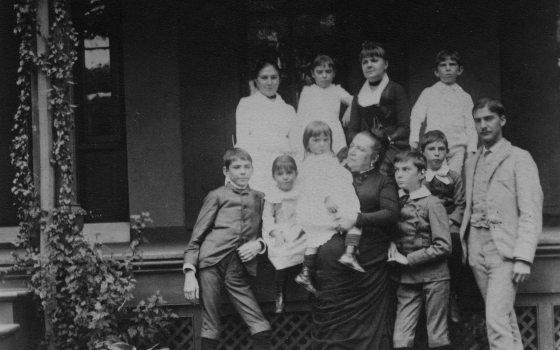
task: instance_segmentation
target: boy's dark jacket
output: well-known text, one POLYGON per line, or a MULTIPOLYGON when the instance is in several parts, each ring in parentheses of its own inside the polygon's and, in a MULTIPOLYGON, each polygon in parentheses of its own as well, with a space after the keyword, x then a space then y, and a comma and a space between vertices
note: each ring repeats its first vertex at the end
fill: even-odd
MULTIPOLYGON (((262 213, 264 202, 264 193, 247 188, 240 190, 228 184, 212 191, 205 198, 197 220, 192 233, 191 239, 185 251, 183 263, 190 264, 199 269, 215 265, 231 252, 247 242, 257 240, 260 235, 262 219, 262 213)), ((257 269, 257 258, 244 263, 248 273, 255 276, 257 269)))

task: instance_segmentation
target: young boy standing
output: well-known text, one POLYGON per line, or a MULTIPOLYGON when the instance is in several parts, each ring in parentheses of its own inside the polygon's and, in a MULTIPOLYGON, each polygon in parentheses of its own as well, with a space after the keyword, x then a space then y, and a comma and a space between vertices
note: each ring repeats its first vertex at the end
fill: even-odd
POLYGON ((266 252, 266 246, 263 240, 259 237, 264 199, 263 193, 250 189, 248 183, 253 171, 251 156, 244 150, 237 147, 226 152, 223 158, 224 164, 223 171, 226 178, 226 185, 210 192, 204 200, 189 243, 185 252, 183 269, 185 273, 184 293, 187 300, 196 303, 200 297, 202 308, 202 349, 217 349, 220 332, 220 309, 222 298, 222 286, 224 286, 233 305, 250 329, 252 336, 254 349, 270 349, 270 325, 264 316, 250 287, 249 278, 256 275, 257 262, 256 255, 266 252), (195 275, 197 272, 200 283, 200 288, 195 275))
POLYGON ((449 220, 444 207, 439 198, 433 196, 423 184, 426 167, 426 161, 422 154, 416 151, 405 151, 395 157, 395 177, 399 187, 400 203, 399 234, 395 244, 391 245, 388 261, 401 265, 401 274, 398 280, 397 295, 397 312, 393 337, 394 349, 412 349, 419 316, 423 304, 427 318, 428 341, 430 349, 448 349, 450 344, 447 320, 449 300, 449 271, 446 259, 451 251, 451 241, 449 231, 449 220))
POLYGON ((465 152, 472 153, 476 152, 478 139, 472 116, 473 102, 471 96, 462 89, 456 82, 464 70, 459 52, 448 50, 442 50, 436 56, 434 74, 440 80, 432 86, 423 90, 412 110, 410 120, 410 146, 414 149, 418 149, 420 137, 421 124, 426 123, 426 132, 432 130, 439 129, 447 136, 449 143, 449 150, 447 157, 449 168, 461 175, 465 157, 465 152))
POLYGON ((427 161, 427 170, 424 184, 430 191, 434 195, 441 199, 449 218, 450 232, 452 244, 452 253, 449 261, 449 265, 451 276, 451 287, 450 314, 452 322, 460 322, 460 316, 456 293, 460 289, 459 283, 462 267, 462 257, 460 236, 459 231, 465 209, 465 194, 464 187, 461 175, 450 169, 445 158, 449 150, 448 145, 448 141, 444 133, 439 130, 430 130, 423 136, 421 144, 421 149, 427 161))

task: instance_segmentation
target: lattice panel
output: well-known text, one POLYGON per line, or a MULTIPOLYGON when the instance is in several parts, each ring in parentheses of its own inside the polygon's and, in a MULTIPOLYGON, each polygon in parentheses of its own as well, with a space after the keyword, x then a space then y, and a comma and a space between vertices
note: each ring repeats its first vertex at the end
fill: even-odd
MULTIPOLYGON (((301 349, 299 350, 311 349, 311 327, 312 321, 310 312, 297 312, 299 313, 271 314, 266 315, 271 324, 272 330, 272 350, 282 350, 301 349)), ((220 349, 232 349, 247 350, 251 349, 250 333, 244 322, 236 315, 232 315, 222 319, 222 338, 220 342, 220 349)))
POLYGON ((174 321, 171 326, 171 333, 167 345, 170 349, 175 350, 194 349, 194 340, 193 323, 191 317, 182 317, 175 320, 174 321))
POLYGON ((554 349, 560 349, 560 306, 555 306, 554 309, 554 345, 555 343, 554 349))
POLYGON ((530 306, 526 307, 517 307, 516 309, 517 319, 522 338, 523 344, 525 350, 537 350, 538 348, 537 333, 538 335, 537 320, 537 308, 534 306, 530 306))

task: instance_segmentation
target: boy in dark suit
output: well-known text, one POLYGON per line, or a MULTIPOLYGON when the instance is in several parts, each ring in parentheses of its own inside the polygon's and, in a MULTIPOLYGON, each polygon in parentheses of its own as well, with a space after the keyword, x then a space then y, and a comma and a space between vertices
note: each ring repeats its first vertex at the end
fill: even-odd
POLYGON ((442 202, 423 185, 426 167, 426 161, 423 155, 417 151, 408 151, 397 154, 395 161, 395 178, 399 188, 400 204, 399 231, 396 244, 392 243, 389 252, 389 261, 401 265, 401 274, 398 280, 397 295, 397 310, 393 340, 394 349, 412 349, 419 315, 423 305, 427 315, 428 341, 430 349, 449 349, 450 343, 447 320, 449 300, 449 271, 446 258, 451 254, 451 242, 448 217, 442 202))
POLYGON ((266 245, 260 237, 264 194, 249 188, 248 183, 253 171, 251 156, 244 150, 237 147, 225 153, 223 171, 226 178, 226 185, 210 192, 205 199, 202 206, 189 243, 185 252, 183 269, 185 273, 184 294, 188 302, 197 302, 200 294, 202 309, 202 329, 201 333, 203 349, 217 349, 220 332, 220 306, 223 286, 229 295, 233 305, 250 329, 252 336, 254 349, 270 349, 270 325, 264 316, 250 287, 250 276, 255 276, 257 269, 256 255, 266 252, 266 245), (198 271, 200 287, 195 275, 198 271))

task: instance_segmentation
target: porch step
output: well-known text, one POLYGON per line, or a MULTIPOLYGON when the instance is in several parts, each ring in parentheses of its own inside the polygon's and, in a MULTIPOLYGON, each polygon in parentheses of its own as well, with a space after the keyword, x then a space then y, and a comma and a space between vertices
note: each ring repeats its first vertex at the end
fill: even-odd
POLYGON ((25 348, 25 344, 22 340, 22 335, 20 331, 20 324, 0 324, 0 349, 5 350, 20 350, 25 348))
POLYGON ((18 324, 0 324, 0 340, 8 338, 13 335, 20 329, 20 325, 18 324))
POLYGON ((17 310, 17 305, 22 303, 24 298, 30 295, 31 291, 26 288, 14 288, 4 289, 0 288, 0 325, 8 325, 17 323, 17 316, 15 311, 17 310))

